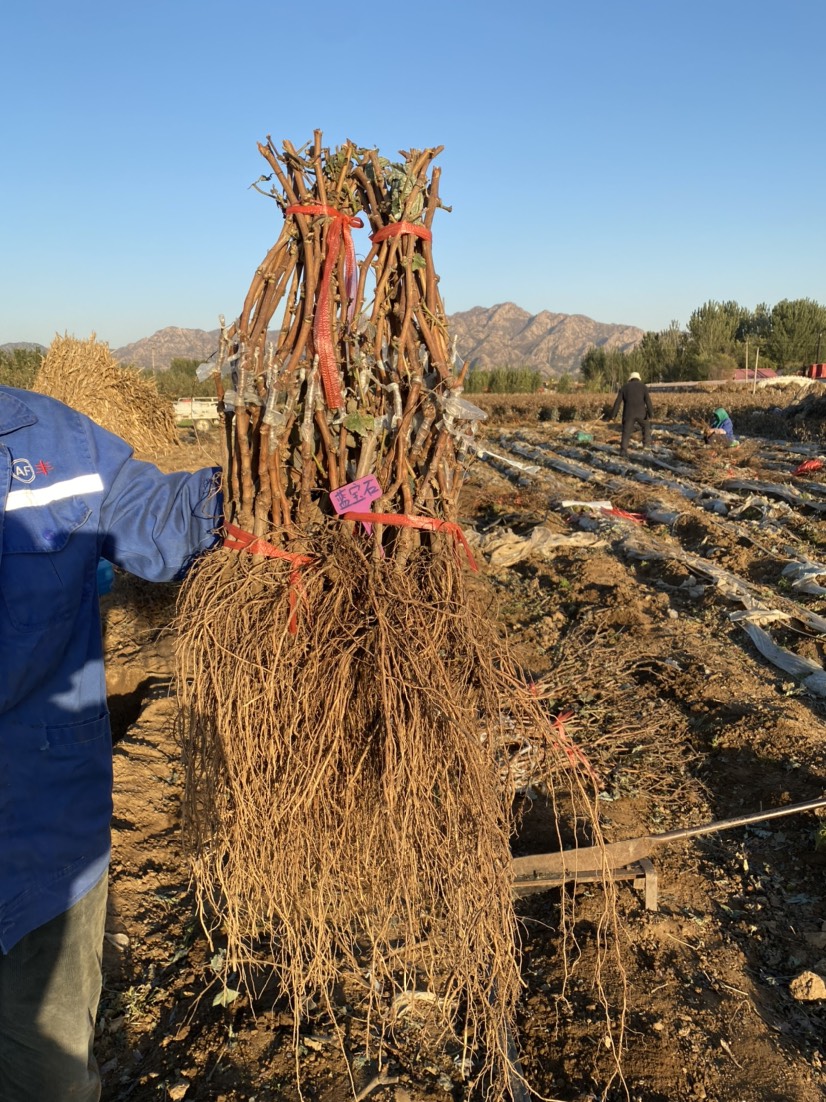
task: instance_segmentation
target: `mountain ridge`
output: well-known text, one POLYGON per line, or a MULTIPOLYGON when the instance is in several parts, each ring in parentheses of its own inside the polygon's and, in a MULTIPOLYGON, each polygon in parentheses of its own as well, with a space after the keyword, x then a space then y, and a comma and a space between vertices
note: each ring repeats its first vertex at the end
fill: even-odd
MULTIPOLYGON (((600 322, 581 314, 564 314, 545 310, 533 315, 511 301, 488 307, 479 306, 447 316, 449 333, 455 342, 458 356, 471 364, 471 369, 489 370, 495 367, 532 368, 548 378, 575 372, 588 349, 593 346, 602 346, 609 350, 631 351, 640 341, 645 331, 635 326, 600 322)), ((177 358, 206 360, 217 352, 220 329, 205 330, 168 326, 149 336, 112 350, 113 355, 122 363, 145 369, 164 371, 177 358)), ((25 346, 21 343, 1 346, 5 349, 25 346)))
POLYGON ((529 366, 547 375, 558 375, 577 370, 583 357, 591 346, 602 346, 609 350, 631 351, 642 339, 645 331, 633 326, 598 322, 582 314, 569 315, 545 310, 533 315, 512 303, 502 303, 489 308, 477 307, 451 315, 448 319, 451 334, 456 340, 459 354, 475 367, 489 368, 493 366, 514 367, 529 366))

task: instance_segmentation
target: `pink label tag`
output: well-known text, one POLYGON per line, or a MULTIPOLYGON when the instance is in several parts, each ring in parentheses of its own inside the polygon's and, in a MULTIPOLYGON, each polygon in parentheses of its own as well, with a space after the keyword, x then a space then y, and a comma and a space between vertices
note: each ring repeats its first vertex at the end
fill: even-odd
MULTIPOLYGON (((374 475, 368 475, 330 492, 330 499, 337 513, 369 511, 371 503, 382 496, 383 491, 374 475)), ((372 533, 372 525, 366 523, 362 525, 368 533, 372 533)))
POLYGON ((382 496, 382 490, 375 476, 368 475, 331 492, 330 498, 337 513, 368 511, 371 503, 382 496))

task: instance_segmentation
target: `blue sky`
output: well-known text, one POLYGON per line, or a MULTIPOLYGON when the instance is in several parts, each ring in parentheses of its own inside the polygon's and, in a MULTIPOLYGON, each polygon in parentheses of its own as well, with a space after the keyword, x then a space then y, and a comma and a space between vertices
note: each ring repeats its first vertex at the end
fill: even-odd
POLYGON ((597 320, 661 330, 674 319, 684 326, 693 310, 708 299, 734 299, 746 306, 805 296, 826 304, 826 71, 826 4, 821 0, 624 0, 529 1, 498 5, 464 2, 369 5, 256 3, 249 0, 147 0, 134 4, 29 0, 7 6, 3 18, 3 106, 0 112, 0 341, 50 342, 56 333, 98 337, 116 348, 170 325, 214 330, 219 315, 236 316, 257 264, 276 238, 281 224, 276 205, 248 187, 267 168, 256 147, 268 135, 302 145, 318 127, 331 147, 349 138, 393 158, 399 149, 443 145, 441 195, 454 212, 440 212, 434 226, 434 256, 448 313, 510 301, 528 310, 584 314, 597 320))

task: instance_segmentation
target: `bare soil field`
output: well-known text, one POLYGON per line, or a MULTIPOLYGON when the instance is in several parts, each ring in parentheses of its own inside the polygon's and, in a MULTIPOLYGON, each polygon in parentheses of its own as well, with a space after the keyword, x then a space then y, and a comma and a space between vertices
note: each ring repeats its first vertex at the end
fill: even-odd
MULTIPOLYGON (((718 392, 657 402, 653 447, 619 457, 618 426, 599 419, 610 399, 485 400, 490 412, 462 499, 462 523, 480 564, 479 586, 552 714, 570 713, 565 726, 598 775, 604 834, 609 842, 669 831, 826 796, 826 478, 826 469, 792 473, 826 451, 817 403, 795 417, 777 413, 790 399, 718 392), (704 446, 698 424, 718 404, 733 411, 741 446, 725 450, 704 446)), ((616 882, 620 948, 594 980, 603 886, 583 881, 519 899, 523 982, 515 1040, 525 1080, 542 1099, 650 1102, 816 1102, 826 1097, 826 813, 811 811, 658 846, 651 857, 657 884, 656 910, 639 877, 616 882), (576 894, 575 949, 564 958, 560 934, 562 892, 576 894)), ((362 1044, 364 1029, 343 997, 333 1032, 308 1007, 296 1046, 288 1008, 223 986, 220 945, 209 945, 198 923, 178 826, 182 779, 174 733, 173 632, 176 586, 151 586, 121 575, 104 605, 109 692, 115 743, 115 819, 104 989, 97 1028, 106 1102, 186 1099, 190 1102, 335 1102, 349 1098, 394 1102, 471 1101, 455 1053, 430 1054, 414 1012, 402 1020, 379 1061, 362 1044)), ((530 789, 518 795, 525 812, 514 855, 555 849, 543 795, 530 789)), ((207 435, 156 457, 165 470, 218 462, 217 440, 207 435)))

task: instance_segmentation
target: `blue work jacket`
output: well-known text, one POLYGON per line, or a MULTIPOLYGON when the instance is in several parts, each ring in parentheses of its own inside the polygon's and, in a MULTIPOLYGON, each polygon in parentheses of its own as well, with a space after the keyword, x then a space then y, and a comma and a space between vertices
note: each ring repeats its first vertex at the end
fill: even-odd
POLYGON ((112 747, 106 696, 96 569, 101 557, 140 577, 157 582, 176 578, 196 554, 217 543, 216 528, 221 524, 217 469, 163 475, 154 465, 135 460, 128 444, 59 402, 32 392, 0 386, 0 951, 7 952, 23 935, 69 909, 100 879, 108 867, 112 802, 112 747))

